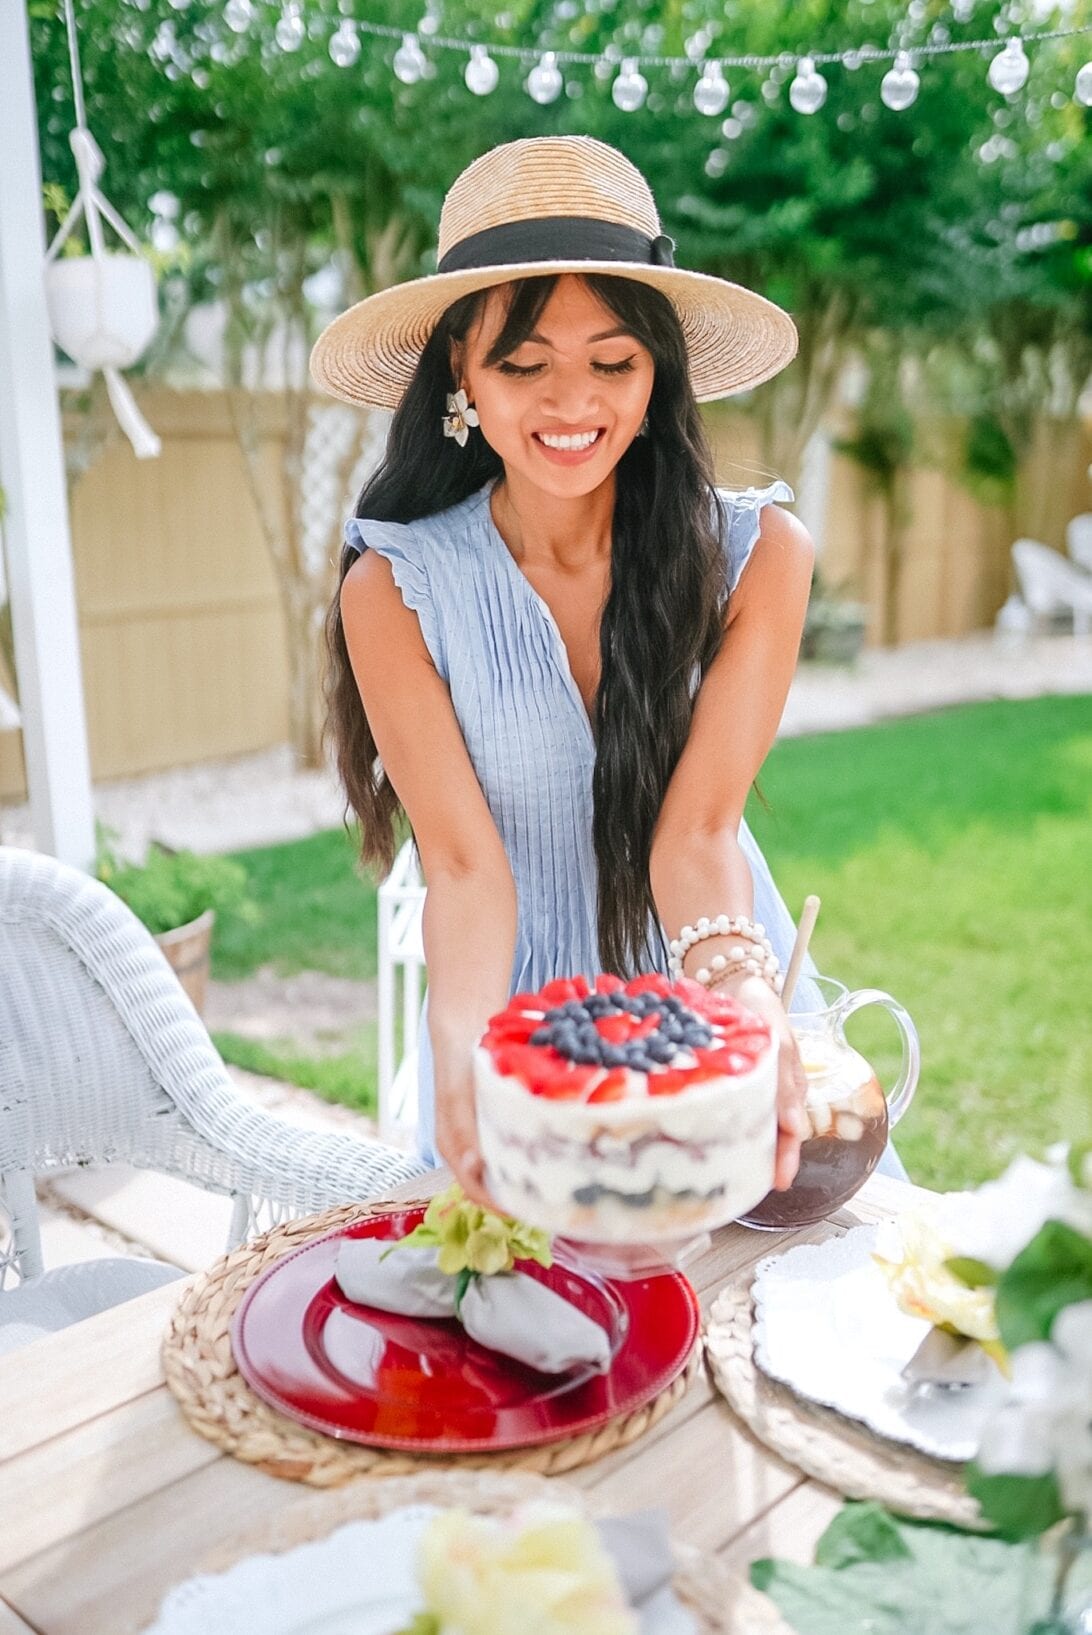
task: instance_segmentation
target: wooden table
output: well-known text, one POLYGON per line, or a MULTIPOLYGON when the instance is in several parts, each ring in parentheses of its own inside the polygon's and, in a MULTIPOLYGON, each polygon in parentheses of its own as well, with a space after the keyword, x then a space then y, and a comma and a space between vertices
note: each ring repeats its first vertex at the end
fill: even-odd
MULTIPOLYGON (((312 1499, 314 1490, 269 1476, 234 1460, 191 1431, 164 1382, 159 1360, 161 1338, 182 1286, 176 1282, 0 1359, 0 1635, 133 1635, 151 1621, 167 1588, 187 1577, 210 1548, 274 1512, 312 1499)), ((769 1553, 805 1562, 841 1500, 764 1448, 741 1426, 703 1375, 665 1419, 633 1445, 564 1477, 620 1513, 665 1504, 676 1536, 739 1567, 769 1553)), ((690 1273, 705 1308, 731 1275, 787 1242, 819 1240, 854 1225, 896 1213, 922 1194, 906 1184, 874 1176, 856 1200, 828 1223, 793 1235, 726 1228, 690 1273)), ((391 1195, 422 1196, 425 1189, 419 1179, 391 1195)))

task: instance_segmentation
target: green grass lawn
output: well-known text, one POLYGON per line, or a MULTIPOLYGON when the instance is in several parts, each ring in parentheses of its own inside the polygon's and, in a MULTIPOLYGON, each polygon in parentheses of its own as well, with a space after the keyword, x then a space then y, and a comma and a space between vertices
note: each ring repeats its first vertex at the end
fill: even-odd
MULTIPOLYGON (((1067 1136, 1092 1137, 1092 1030, 1088 990, 1092 959, 1092 698, 1076 697, 971 706, 854 731, 783 741, 769 757, 760 779, 769 810, 753 800, 748 815, 793 913, 810 890, 824 902, 813 946, 821 968, 851 985, 886 988, 909 1009, 922 1035, 924 1069, 917 1101, 899 1130, 898 1145, 915 1180, 949 1189, 995 1174, 1011 1154, 1067 1136)), ((352 847, 342 832, 240 855, 250 874, 260 913, 253 925, 225 927, 215 957, 215 975, 233 978, 270 961, 286 972, 307 967, 365 978, 374 972, 375 892, 354 874, 352 847)), ((357 1077, 351 1055, 310 1064, 241 1042, 246 1065, 277 1072, 342 1099, 366 1105, 375 1083, 364 1034, 357 1077)), ((889 1075, 896 1059, 892 1023, 866 1012, 849 1026, 853 1040, 889 1075)))

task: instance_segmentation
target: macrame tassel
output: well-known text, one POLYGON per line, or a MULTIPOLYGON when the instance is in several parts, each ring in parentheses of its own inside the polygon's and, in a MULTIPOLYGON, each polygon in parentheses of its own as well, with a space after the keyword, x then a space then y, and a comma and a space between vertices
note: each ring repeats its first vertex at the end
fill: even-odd
POLYGON ((130 442, 138 459, 156 458, 161 452, 161 441, 143 416, 124 377, 116 369, 106 368, 103 372, 110 401, 119 424, 130 442))

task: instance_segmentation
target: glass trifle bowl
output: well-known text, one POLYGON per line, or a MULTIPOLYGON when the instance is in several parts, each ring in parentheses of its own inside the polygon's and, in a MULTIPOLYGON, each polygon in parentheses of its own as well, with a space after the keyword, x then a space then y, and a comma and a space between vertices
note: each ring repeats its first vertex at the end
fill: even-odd
POLYGON ((888 994, 875 988, 850 992, 845 985, 828 977, 803 977, 790 1003, 789 1020, 798 1044, 807 1080, 805 1107, 808 1120, 797 1176, 789 1190, 771 1192, 756 1206, 738 1216, 742 1224, 769 1229, 793 1228, 823 1220, 858 1191, 881 1159, 891 1127, 902 1117, 913 1099, 920 1073, 920 1047, 917 1031, 907 1011, 888 994), (898 1028, 903 1051, 896 1084, 886 1094, 869 1062, 845 1039, 845 1024, 858 1010, 875 1005, 888 1010, 898 1028))
POLYGON ((693 1239, 757 1204, 773 1183, 776 1136, 777 1048, 767 1023, 735 1001, 690 982, 652 974, 625 983, 615 977, 559 979, 535 994, 518 994, 491 1023, 474 1056, 478 1130, 489 1193, 502 1210, 581 1246, 666 1244, 693 1239))

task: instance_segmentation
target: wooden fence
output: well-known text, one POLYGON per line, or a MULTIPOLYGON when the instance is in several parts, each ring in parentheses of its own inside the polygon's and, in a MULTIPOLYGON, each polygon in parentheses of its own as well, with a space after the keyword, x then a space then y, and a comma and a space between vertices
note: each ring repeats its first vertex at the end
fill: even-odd
MULTIPOLYGON (((287 732, 287 673, 284 624, 277 585, 265 548, 223 394, 158 392, 145 396, 145 409, 164 441, 161 459, 139 463, 116 437, 73 487, 72 526, 91 755, 94 777, 106 779, 262 749, 284 742, 287 732)), ((911 473, 893 628, 899 641, 958 635, 989 624, 1010 588, 1009 553, 1013 524, 1000 509, 978 505, 964 489, 937 471, 923 468, 911 473)), ((872 641, 881 637, 884 521, 882 502, 870 494, 859 467, 838 454, 831 456, 821 532, 823 578, 873 607, 872 641)), ((1092 455, 1092 425, 1043 424, 1023 478, 1021 529, 1061 548, 1066 518, 1088 507, 1086 474, 1092 455)), ((749 422, 726 406, 709 416, 721 480, 737 487, 769 480, 749 422)), ((18 734, 0 732, 0 799, 17 799, 24 790, 18 734)), ((261 426, 272 456, 280 431, 277 399, 271 396, 261 426)))

